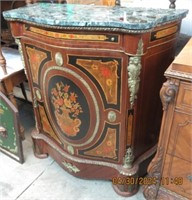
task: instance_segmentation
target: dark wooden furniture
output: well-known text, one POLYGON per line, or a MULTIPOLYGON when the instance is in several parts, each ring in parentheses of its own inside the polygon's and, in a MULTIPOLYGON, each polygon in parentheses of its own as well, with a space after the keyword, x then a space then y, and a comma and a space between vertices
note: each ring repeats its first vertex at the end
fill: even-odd
MULTIPOLYGON (((83 178, 108 179, 112 180, 114 188, 120 195, 129 196, 137 192, 138 184, 135 180, 146 173, 146 168, 156 150, 162 115, 161 103, 159 97, 159 91, 165 79, 163 73, 174 59, 176 43, 180 28, 180 23, 186 12, 173 11, 167 10, 162 12, 163 16, 166 12, 174 13, 172 20, 160 23, 156 26, 149 28, 151 19, 142 17, 142 19, 132 18, 126 8, 115 7, 116 11, 111 7, 76 5, 62 5, 36 4, 24 9, 4 13, 5 18, 10 21, 13 36, 20 40, 20 48, 24 56, 26 69, 32 93, 34 111, 36 118, 36 128, 32 134, 35 155, 41 158, 45 157, 49 154, 58 162, 60 166, 75 176, 83 178), (43 20, 41 24, 26 20, 20 11, 29 13, 30 9, 38 11, 27 18, 31 20, 43 20), (91 19, 89 15, 98 17, 98 11, 103 18, 101 21, 91 19), (55 25, 49 25, 54 17, 58 18, 55 25), (131 176, 135 182, 130 184, 127 182, 131 176), (113 25, 114 21, 109 17, 116 18, 117 24, 113 25), (73 24, 69 26, 64 23, 70 23, 71 18, 73 24), (58 7, 61 13, 54 16, 54 12, 58 13, 58 7), (102 24, 109 19, 107 26, 102 24), (11 18, 12 13, 19 16, 11 18), (134 20, 140 20, 141 24, 134 20), (66 16, 70 17, 65 21, 66 16), (52 12, 52 17, 48 16, 52 12), (84 21, 78 17, 83 17, 84 21), (80 11, 84 13, 82 16, 80 11)), ((149 14, 155 17, 155 12, 149 10, 149 14)), ((164 19, 170 19, 168 13, 164 19)))
POLYGON ((192 199, 192 61, 191 57, 192 53, 192 38, 166 71, 165 75, 168 81, 163 84, 161 91, 161 96, 164 112, 162 122, 160 135, 157 152, 155 157, 148 168, 149 177, 157 183, 143 187, 146 199, 159 199, 164 200, 172 199, 176 200, 185 199, 192 199))

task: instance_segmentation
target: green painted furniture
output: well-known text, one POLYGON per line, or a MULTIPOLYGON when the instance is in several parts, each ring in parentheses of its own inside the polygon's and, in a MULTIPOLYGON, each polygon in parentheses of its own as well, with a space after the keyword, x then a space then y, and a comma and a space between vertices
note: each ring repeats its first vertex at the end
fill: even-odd
POLYGON ((12 103, 4 94, 0 92, 0 151, 4 153, 17 161, 21 163, 25 162, 24 161, 22 146, 20 135, 22 135, 20 133, 19 122, 18 111, 14 105, 12 103))

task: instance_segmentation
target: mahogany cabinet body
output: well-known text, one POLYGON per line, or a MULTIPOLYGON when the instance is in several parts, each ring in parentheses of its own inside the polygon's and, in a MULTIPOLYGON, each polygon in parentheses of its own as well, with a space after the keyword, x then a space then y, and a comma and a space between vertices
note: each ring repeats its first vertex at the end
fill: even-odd
POLYGON ((165 75, 168 81, 164 83, 161 91, 161 95, 164 111, 157 153, 148 168, 149 176, 156 179, 156 185, 145 186, 144 193, 147 199, 192 199, 192 150, 192 62, 190 58, 192 54, 192 40, 191 38, 187 44, 166 71, 165 75))
MULTIPOLYGON (((36 120, 36 129, 32 134, 34 145, 35 154, 40 157, 51 155, 61 166, 70 173, 81 178, 110 179, 121 176, 140 176, 145 174, 147 165, 155 151, 158 139, 162 114, 161 102, 159 96, 159 91, 165 79, 163 75, 166 69, 174 59, 177 36, 179 32, 181 20, 157 26, 152 31, 129 33, 119 31, 99 30, 68 29, 64 30, 50 27, 44 27, 23 22, 10 21, 12 32, 15 38, 20 38, 20 47, 25 61, 26 71, 31 89, 36 120)), ((123 195, 130 195, 137 191, 137 187, 130 189, 128 184, 122 185, 115 190, 123 195)))

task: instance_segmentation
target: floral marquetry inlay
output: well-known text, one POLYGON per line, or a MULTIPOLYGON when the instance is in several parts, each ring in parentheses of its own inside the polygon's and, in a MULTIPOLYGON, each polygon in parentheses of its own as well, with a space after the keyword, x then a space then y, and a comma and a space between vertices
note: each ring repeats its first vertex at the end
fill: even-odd
POLYGON ((104 139, 98 146, 91 150, 85 152, 84 154, 87 155, 95 156, 99 157, 115 159, 117 158, 116 147, 116 129, 108 128, 107 133, 104 139))
POLYGON ((26 50, 29 58, 29 62, 31 67, 32 77, 34 82, 38 83, 38 79, 39 67, 42 61, 47 57, 46 53, 45 53, 34 48, 26 47, 26 50))
POLYGON ((81 59, 77 59, 77 64, 81 66, 87 70, 94 76, 101 86, 105 94, 108 103, 112 103, 117 104, 117 83, 118 77, 117 73, 118 63, 116 60, 105 62, 100 61, 102 60, 91 60, 81 59))
POLYGON ((53 105, 54 106, 56 119, 59 126, 64 133, 69 136, 76 136, 80 130, 79 128, 81 124, 81 120, 78 118, 79 114, 83 112, 81 105, 78 103, 77 99, 78 97, 76 93, 71 91, 70 89, 70 85, 65 84, 62 82, 58 82, 54 88, 52 88, 51 93, 51 101, 53 105))
POLYGON ((43 130, 56 140, 58 143, 62 143, 60 141, 54 132, 51 126, 50 125, 50 124, 46 115, 45 111, 43 107, 39 105, 38 108, 39 108, 39 112, 41 120, 43 130))
POLYGON ((89 34, 83 34, 61 33, 50 31, 45 30, 33 27, 30 27, 29 30, 35 33, 39 33, 38 34, 54 38, 75 40, 87 40, 87 41, 91 40, 100 41, 104 41, 108 39, 106 35, 102 35, 94 34, 96 35, 92 34, 93 35, 89 34))

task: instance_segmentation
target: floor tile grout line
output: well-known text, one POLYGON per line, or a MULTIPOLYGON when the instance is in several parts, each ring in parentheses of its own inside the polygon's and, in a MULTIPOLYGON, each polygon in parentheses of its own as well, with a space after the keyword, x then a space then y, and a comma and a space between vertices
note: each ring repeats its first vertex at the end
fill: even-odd
POLYGON ((21 195, 25 193, 25 191, 27 191, 32 185, 35 181, 39 179, 39 177, 41 177, 44 173, 55 161, 54 160, 39 174, 25 189, 14 199, 16 200, 20 199, 18 198, 22 196, 21 195))

